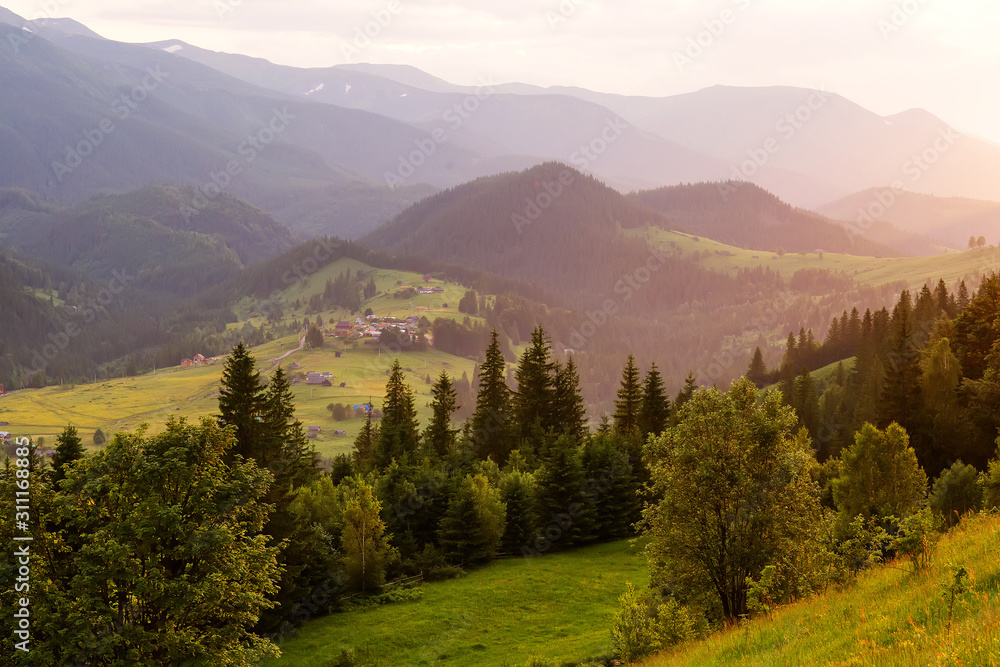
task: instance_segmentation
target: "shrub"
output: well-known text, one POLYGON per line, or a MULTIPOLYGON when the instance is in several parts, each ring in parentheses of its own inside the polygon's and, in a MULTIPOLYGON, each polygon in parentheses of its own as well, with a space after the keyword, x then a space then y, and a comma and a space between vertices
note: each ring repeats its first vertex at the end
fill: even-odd
POLYGON ((328 667, 355 667, 356 661, 355 652, 353 648, 345 648, 341 648, 340 653, 337 657, 331 660, 327 663, 328 667))
POLYGON ((911 515, 899 522, 899 531, 890 546, 896 550, 898 554, 910 558, 915 570, 920 571, 926 570, 930 563, 930 556, 940 537, 937 531, 940 524, 940 519, 929 507, 911 515))
POLYGON ((106 444, 107 440, 106 436, 102 430, 103 429, 98 428, 95 432, 93 438, 94 444, 100 446, 106 444))
POLYGON ((979 473, 973 466, 958 461, 950 468, 942 472, 935 481, 929 499, 930 508, 943 517, 948 525, 952 526, 958 523, 959 519, 969 511, 977 511, 982 507, 983 495, 983 489, 980 484, 979 473))
POLYGON ((655 643, 658 650, 664 650, 675 645, 695 638, 698 634, 696 621, 691 615, 687 608, 681 605, 671 598, 657 608, 656 616, 651 628, 655 643))
POLYGON ((648 595, 638 594, 630 582, 625 593, 618 599, 622 607, 615 615, 612 627, 612 645, 616 656, 623 661, 631 662, 651 654, 656 648, 651 620, 649 616, 649 606, 648 595))
POLYGON ((989 463, 988 472, 981 474, 981 485, 984 493, 983 506, 986 510, 1000 507, 1000 452, 998 452, 998 456, 989 463))

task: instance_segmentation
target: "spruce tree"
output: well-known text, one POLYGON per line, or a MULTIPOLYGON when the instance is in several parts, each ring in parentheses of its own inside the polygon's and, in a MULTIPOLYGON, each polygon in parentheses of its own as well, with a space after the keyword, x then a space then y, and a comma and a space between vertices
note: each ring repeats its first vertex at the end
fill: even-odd
POLYGON ((476 454, 481 458, 491 457, 499 465, 504 465, 512 448, 512 412, 510 391, 506 382, 506 365, 500 346, 498 333, 495 328, 491 335, 491 341, 479 371, 479 381, 476 408, 471 420, 472 437, 476 454))
POLYGON ((685 384, 679 392, 674 402, 673 418, 676 418, 677 414, 681 407, 693 398, 697 390, 697 380, 693 372, 689 372, 685 380, 685 384))
POLYGON ((587 502, 594 514, 595 535, 603 540, 622 539, 633 534, 632 525, 639 520, 641 507, 638 492, 640 486, 633 472, 632 465, 625 453, 614 444, 613 439, 618 436, 599 436, 591 439, 584 445, 582 453, 582 465, 585 478, 584 494, 587 502))
POLYGON ((578 441, 568 436, 559 436, 551 446, 543 463, 536 473, 537 495, 540 525, 543 533, 549 541, 545 550, 560 549, 586 542, 594 537, 595 529, 593 504, 585 494, 585 480, 578 441))
POLYGON ((767 367, 764 361, 762 351, 758 345, 755 351, 745 376, 759 388, 763 388, 766 383, 767 373, 767 367))
POLYGON ((219 399, 219 425, 235 427, 236 446, 229 452, 231 458, 236 455, 257 461, 258 465, 266 466, 261 448, 264 443, 264 429, 260 421, 263 408, 264 387, 261 382, 255 359, 242 342, 235 347, 227 360, 223 371, 219 399))
POLYGON ((512 406, 515 424, 516 434, 519 439, 528 439, 536 432, 546 433, 557 426, 552 419, 553 400, 555 391, 554 382, 554 365, 551 359, 551 347, 541 326, 537 326, 532 332, 529 346, 522 355, 516 374, 517 391, 513 397, 512 406))
POLYGON ((380 436, 378 424, 373 424, 371 412, 369 409, 365 423, 355 440, 352 454, 355 465, 362 470, 368 470, 372 463, 375 449, 377 446, 380 436))
POLYGON ((432 411, 432 418, 423 436, 424 446, 437 457, 443 459, 447 457, 454 451, 458 429, 452 428, 452 415, 459 407, 457 403, 457 394, 450 377, 443 371, 434 384, 431 391, 433 398, 431 405, 432 411))
POLYGON ((531 548, 538 520, 535 508, 535 487, 534 478, 530 473, 515 471, 504 474, 500 484, 501 499, 506 507, 506 524, 501 547, 504 552, 510 555, 521 555, 524 548, 531 548))
POLYGON ((643 438, 650 434, 659 435, 666 427, 670 418, 670 400, 666 393, 665 387, 657 365, 653 363, 645 378, 642 395, 638 423, 639 431, 643 438))
POLYGON ((84 457, 84 449, 76 428, 68 424, 56 440, 56 450, 52 457, 52 482, 57 483, 66 477, 65 466, 84 457))
POLYGON ((585 437, 587 430, 587 419, 585 402, 581 393, 579 377, 575 362, 571 355, 564 364, 556 366, 552 418, 556 433, 563 433, 579 438, 585 437))
POLYGON ((635 364, 634 356, 629 354, 626 365, 623 371, 615 405, 614 424, 615 431, 622 435, 629 436, 639 434, 639 416, 642 400, 642 391, 639 371, 635 364))
POLYGON ((386 394, 383 404, 383 415, 380 427, 380 435, 373 461, 378 468, 386 468, 394 459, 402 463, 411 463, 415 458, 419 442, 419 434, 413 392, 407 383, 398 359, 396 359, 391 367, 389 379, 386 385, 386 394))
POLYGON ((885 373, 880 405, 881 423, 883 428, 894 422, 900 424, 914 439, 920 440, 915 432, 917 416, 921 403, 919 355, 917 350, 920 343, 913 321, 913 314, 909 292, 904 290, 893 312, 891 324, 892 330, 889 349, 885 364, 885 373))

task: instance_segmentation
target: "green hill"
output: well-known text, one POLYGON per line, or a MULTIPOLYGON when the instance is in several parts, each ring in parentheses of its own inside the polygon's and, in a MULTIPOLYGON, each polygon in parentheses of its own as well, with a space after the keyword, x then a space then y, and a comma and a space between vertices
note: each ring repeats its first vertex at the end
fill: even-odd
POLYGON ((1000 518, 995 515, 970 519, 942 539, 927 573, 915 574, 901 562, 892 563, 862 575, 856 585, 780 608, 769 618, 758 619, 643 662, 644 667, 706 667, 712 665, 758 667, 773 665, 855 665, 896 667, 902 665, 1000 665, 1000 518), (973 591, 956 599, 950 630, 948 625, 949 601, 944 595, 945 584, 951 576, 950 566, 967 567, 973 591))
POLYGON ((271 666, 326 667, 345 648, 354 648, 358 667, 437 664, 458 667, 522 667, 534 656, 550 661, 541 664, 574 665, 589 658, 611 654, 610 625, 618 600, 629 581, 641 586, 647 576, 641 548, 624 541, 548 555, 535 559, 515 558, 497 561, 458 580, 421 585, 422 596, 419 600, 323 617, 305 625, 292 637, 281 644, 282 658, 264 663, 271 666))
POLYGON ((680 185, 630 194, 630 200, 661 212, 672 222, 672 228, 707 237, 738 247, 763 249, 773 252, 783 247, 787 252, 811 252, 817 249, 854 255, 877 256, 893 256, 903 254, 896 250, 869 240, 813 212, 793 207, 755 184, 743 182, 724 182, 680 185))

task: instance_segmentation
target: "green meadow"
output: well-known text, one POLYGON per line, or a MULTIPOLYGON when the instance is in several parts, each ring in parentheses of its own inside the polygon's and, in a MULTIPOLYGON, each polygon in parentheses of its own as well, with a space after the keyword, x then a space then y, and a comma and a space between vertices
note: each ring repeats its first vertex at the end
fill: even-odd
POLYGON ((743 249, 687 234, 654 228, 649 228, 639 233, 647 235, 650 244, 690 257, 697 256, 700 265, 733 275, 739 269, 767 267, 789 278, 797 271, 810 268, 844 272, 858 283, 873 286, 902 282, 909 288, 919 288, 928 281, 943 279, 950 284, 961 279, 1000 270, 1000 249, 992 247, 925 257, 878 258, 832 253, 785 254, 779 258, 774 252, 743 249))
POLYGON ((769 618, 760 618, 643 662, 644 667, 670 667, 822 665, 890 667, 940 665, 995 667, 1000 664, 1000 516, 975 516, 943 538, 926 573, 914 573, 908 563, 897 561, 863 574, 856 585, 780 608, 769 618), (956 599, 949 629, 949 604, 944 585, 950 578, 950 565, 967 567, 973 590, 956 599))
POLYGON ((531 559, 515 558, 494 562, 459 579, 421 585, 422 597, 413 601, 331 615, 312 620, 281 644, 282 658, 264 663, 269 666, 324 667, 340 653, 341 648, 354 648, 358 667, 397 667, 436 664, 452 666, 520 667, 534 657, 569 664, 611 654, 610 625, 627 582, 643 588, 649 580, 641 547, 624 540, 531 559))

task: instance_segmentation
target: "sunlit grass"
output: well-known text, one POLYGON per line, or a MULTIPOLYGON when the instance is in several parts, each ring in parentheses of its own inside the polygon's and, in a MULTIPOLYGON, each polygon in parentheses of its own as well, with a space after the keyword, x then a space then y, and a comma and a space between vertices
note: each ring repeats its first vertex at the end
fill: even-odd
POLYGON ((908 563, 897 562, 863 575, 856 585, 779 609, 770 619, 761 618, 644 662, 644 667, 724 665, 729 666, 793 665, 844 665, 873 666, 935 665, 1000 666, 1000 517, 985 516, 971 519, 942 539, 927 573, 913 573, 908 563), (949 564, 968 567, 974 590, 955 604, 952 628, 948 631, 948 605, 943 595, 943 585, 949 578, 949 564))

